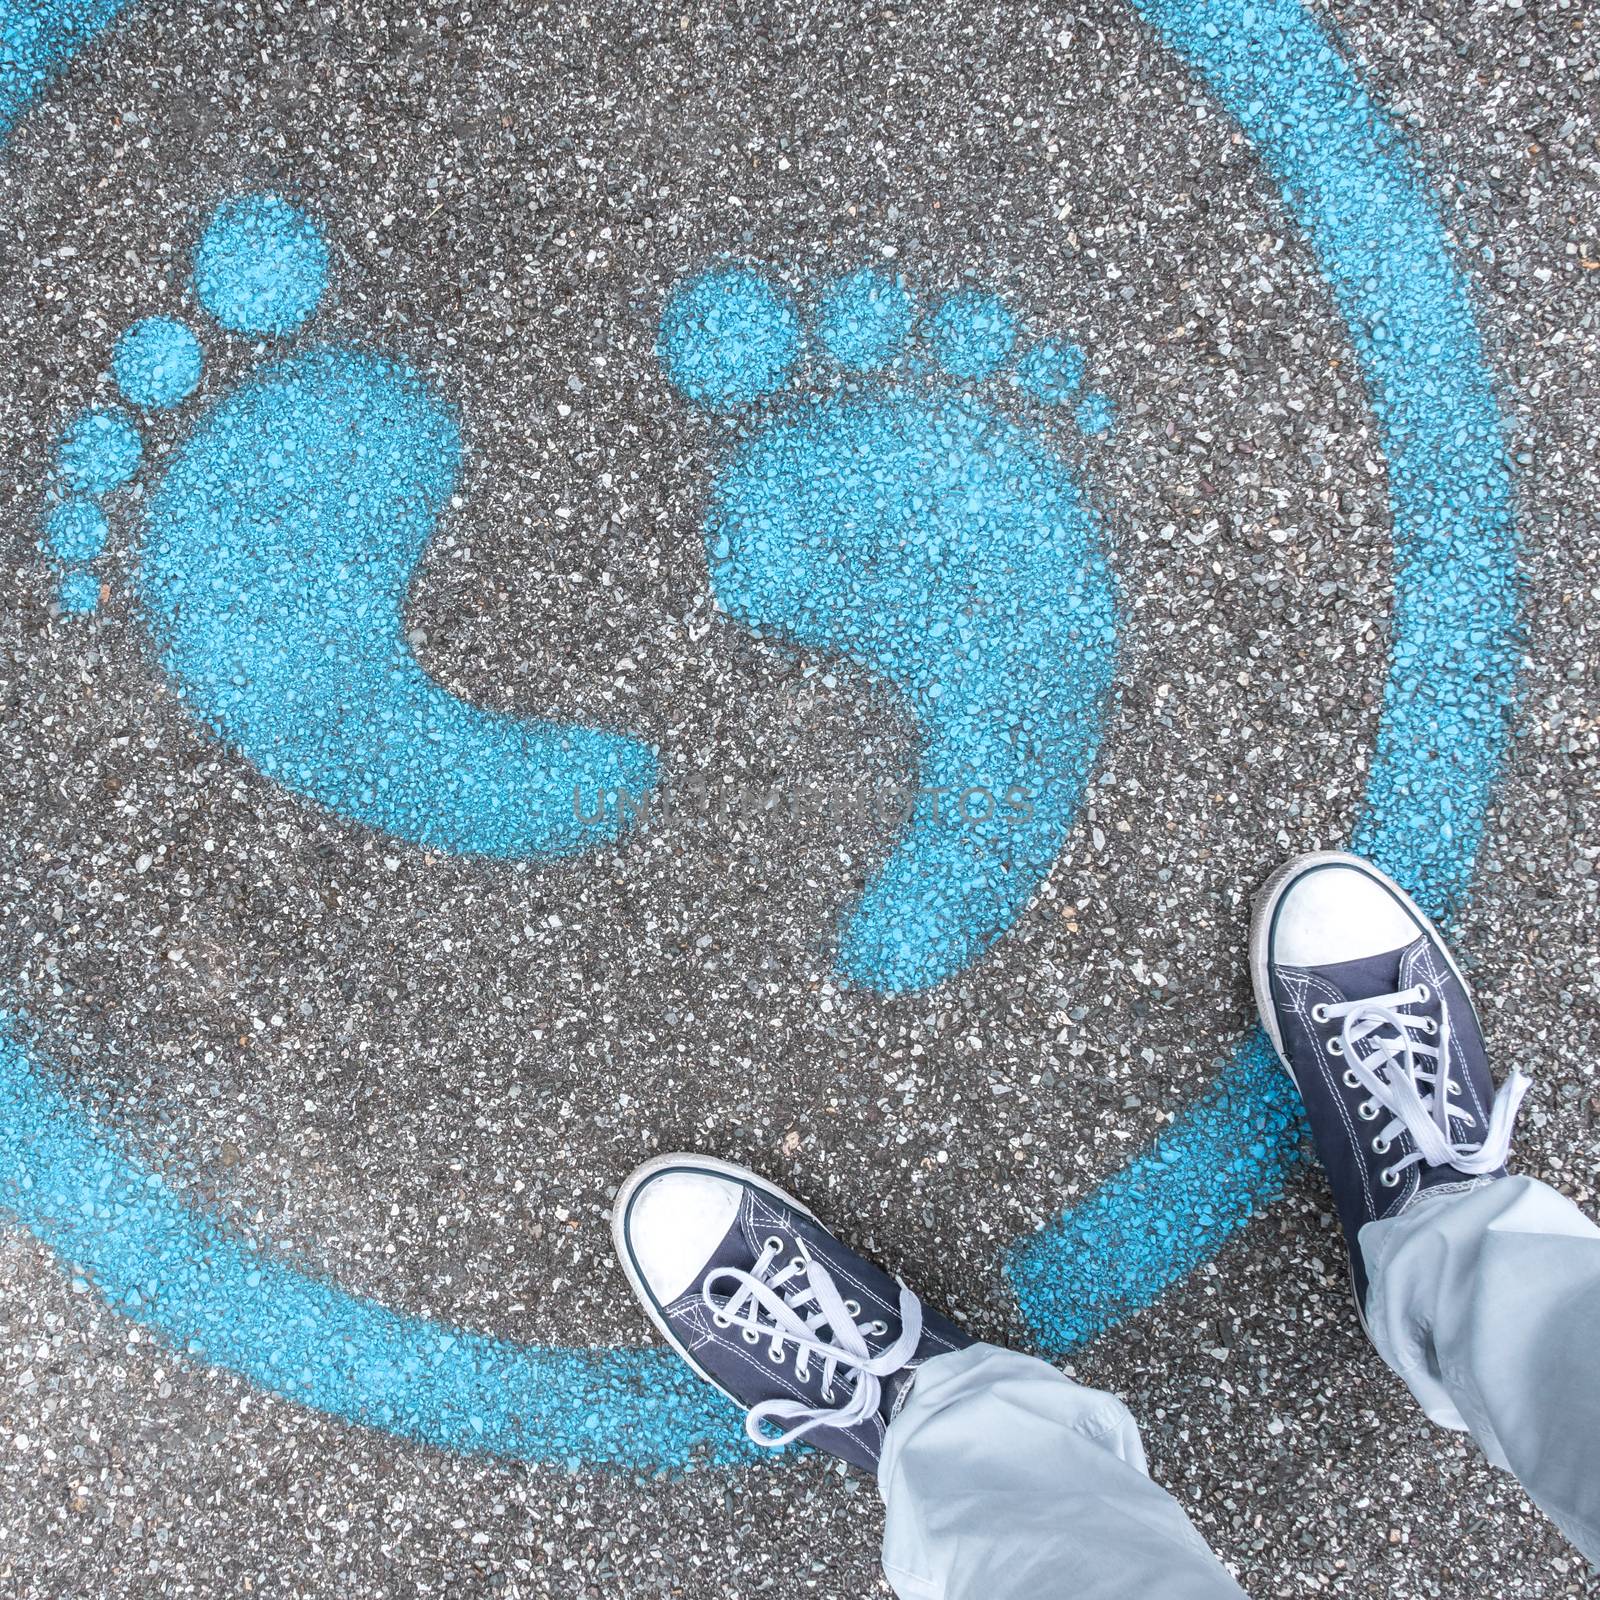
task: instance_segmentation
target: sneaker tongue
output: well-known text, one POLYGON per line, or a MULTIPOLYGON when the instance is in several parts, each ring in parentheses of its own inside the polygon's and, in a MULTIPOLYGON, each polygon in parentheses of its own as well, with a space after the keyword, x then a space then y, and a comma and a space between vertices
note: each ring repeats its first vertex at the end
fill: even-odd
POLYGON ((1390 952, 1317 968, 1315 974, 1337 988, 1345 1000, 1357 1000, 1373 996, 1394 994, 1405 987, 1401 980, 1402 959, 1411 946, 1407 945, 1390 952))

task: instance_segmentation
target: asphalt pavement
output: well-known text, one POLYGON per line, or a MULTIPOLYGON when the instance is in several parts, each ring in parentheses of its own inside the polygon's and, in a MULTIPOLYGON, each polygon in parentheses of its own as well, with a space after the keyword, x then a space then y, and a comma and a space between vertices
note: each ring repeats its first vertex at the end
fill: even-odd
MULTIPOLYGON (((609 6, 263 5, 137 5, 65 70, 0 151, 0 542, 11 600, 0 616, 0 1005, 23 1023, 55 1092, 222 1226, 364 1300, 526 1345, 636 1349, 651 1339, 610 1253, 608 1201, 632 1165, 671 1148, 709 1150, 769 1174, 984 1338, 1039 1347, 1005 1270, 1009 1251, 1156 1140, 1215 1079, 1254 1020, 1243 950, 1250 894, 1285 855, 1349 838, 1372 766, 1394 633, 1391 478, 1359 348, 1303 227, 1255 147, 1150 22, 1126 4, 609 6), (839 381, 809 349, 778 391, 707 411, 663 367, 657 331, 678 285, 734 261, 809 308, 822 285, 868 265, 930 308, 960 290, 1001 296, 1024 339, 1074 345, 1103 411, 1043 423, 999 373, 981 403, 1043 438, 1093 512, 1116 597, 1119 638, 1094 761, 1055 866, 1000 938, 932 988, 885 994, 836 970, 841 921, 900 837, 892 791, 914 773, 925 734, 904 695, 866 666, 749 626, 716 602, 703 526, 731 455, 839 381), (407 646, 452 701, 626 734, 697 798, 574 853, 460 853, 358 821, 260 762, 180 693, 140 592, 141 530, 162 476, 251 374, 315 346, 400 362, 460 424, 461 461, 404 602, 407 646), (205 373, 193 397, 143 419, 140 468, 104 498, 109 540, 78 610, 41 532, 62 429, 114 393, 117 336, 150 315, 200 331, 205 373), (326 238, 327 287, 313 319, 283 338, 224 328, 197 303, 192 252, 220 201, 281 194, 326 238)), ((592 1446, 542 1460, 434 1444, 285 1398, 178 1346, 18 1225, 0 1233, 0 1589, 41 1596, 822 1596, 880 1595, 876 1485, 812 1454, 736 1467, 612 1446, 635 1413, 594 1413, 592 1446)), ((1467 287, 1507 434, 1518 554, 1517 693, 1471 882, 1452 926, 1498 1062, 1533 1075, 1514 1159, 1594 1211, 1600 1203, 1600 1090, 1594 1064, 1600 671, 1600 23, 1583 5, 1476 4, 1318 9, 1362 83, 1403 134, 1467 287)), ((1303 1165, 1253 1219, 1165 1294, 1057 1360, 1133 1407, 1153 1465, 1252 1596, 1549 1597, 1600 1593, 1600 1582, 1506 1476, 1421 1417, 1360 1335, 1325 1185, 1303 1165)))

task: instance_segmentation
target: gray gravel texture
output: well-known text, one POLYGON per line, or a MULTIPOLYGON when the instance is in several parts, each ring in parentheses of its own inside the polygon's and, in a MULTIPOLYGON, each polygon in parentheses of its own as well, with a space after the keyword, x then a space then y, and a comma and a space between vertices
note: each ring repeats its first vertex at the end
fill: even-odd
MULTIPOLYGON (((13 598, 1 617, 0 979, 53 1041, 78 1092, 109 1097, 145 1157, 202 1172, 214 1203, 364 1294, 525 1340, 637 1344, 646 1333, 609 1251, 608 1196, 634 1162, 670 1147, 713 1148, 788 1185, 986 1338, 1023 1338, 999 1268, 1004 1246, 1117 1167, 1202 1086, 1253 1015, 1241 950, 1249 892, 1285 853, 1341 840, 1359 799, 1385 665, 1389 578, 1384 466, 1351 350, 1307 250, 1248 145, 1125 6, 766 4, 737 8, 285 6, 143 6, 87 55, 20 127, 0 168, 0 544, 13 598), (402 354, 462 409, 469 448, 464 500, 427 551, 408 617, 420 658, 450 689, 482 704, 642 731, 676 773, 827 789, 905 773, 915 742, 892 698, 857 673, 755 642, 712 608, 696 521, 737 423, 697 419, 656 368, 654 321, 680 275, 722 254, 768 264, 796 290, 867 259, 893 264, 926 299, 966 283, 1001 290, 1034 329, 1078 340, 1121 417, 1080 459, 1108 528, 1127 623, 1115 717, 1076 831, 1040 901, 995 953, 933 997, 887 1001, 829 981, 832 925, 892 836, 881 817, 680 819, 603 854, 547 867, 427 858, 297 802, 197 729, 164 687, 117 566, 95 623, 56 616, 35 518, 56 429, 106 384, 113 338, 141 314, 194 314, 186 256, 211 203, 240 188, 282 190, 324 221, 334 250, 332 297, 309 335, 402 354)), ((0 1237, 0 1592, 31 1596, 858 1596, 879 1593, 875 1486, 822 1460, 666 1481, 593 1478, 436 1453, 308 1413, 162 1351, 69 1282, 29 1237, 0 1237)), ((1521 462, 1527 650, 1516 742, 1459 936, 1498 1059, 1536 1073, 1516 1159, 1592 1208, 1600 1176, 1595 1037, 1600 445, 1600 19, 1581 3, 1342 6, 1329 20, 1432 174, 1477 296, 1521 462)), ((1253 1596, 1538 1597, 1600 1593, 1600 1583, 1506 1477, 1420 1417, 1359 1335, 1324 1186, 1308 1173, 1214 1263, 1071 1364, 1141 1417, 1152 1462, 1253 1596)), ((210 329, 203 402, 265 353, 210 329)), ((112 518, 124 557, 137 486, 112 518)), ((194 404, 154 433, 169 450, 194 404)))

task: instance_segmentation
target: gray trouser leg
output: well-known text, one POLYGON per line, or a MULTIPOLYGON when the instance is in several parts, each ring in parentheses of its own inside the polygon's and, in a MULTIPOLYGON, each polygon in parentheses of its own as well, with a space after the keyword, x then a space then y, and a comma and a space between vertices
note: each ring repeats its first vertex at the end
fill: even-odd
POLYGON ((905 1405, 888 1429, 880 1470, 880 1488, 887 1510, 883 1555, 884 1572, 901 1600, 1162 1600, 1242 1600, 1243 1593, 1214 1557, 1177 1502, 1149 1479, 1136 1426, 1126 1408, 1112 1396, 1080 1386, 1039 1360, 991 1346, 979 1345, 933 1358, 920 1369, 905 1405))
POLYGON ((1528 1493, 1589 1560, 1600 1562, 1600 1229, 1559 1193, 1531 1178, 1513 1177, 1417 1201, 1398 1217, 1367 1224, 1359 1238, 1371 1279, 1366 1315, 1375 1345, 1435 1422, 1470 1433, 1491 1461, 1514 1472, 1528 1493))

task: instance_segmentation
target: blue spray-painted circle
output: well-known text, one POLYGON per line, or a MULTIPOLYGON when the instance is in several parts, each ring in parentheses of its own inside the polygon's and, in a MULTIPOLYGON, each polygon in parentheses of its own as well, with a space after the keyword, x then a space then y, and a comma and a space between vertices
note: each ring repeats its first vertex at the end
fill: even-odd
POLYGON ((927 323, 927 338, 943 368, 955 375, 973 379, 984 378, 996 372, 1009 355, 1016 338, 1016 321, 999 296, 987 292, 971 290, 950 295, 934 312, 927 323))
POLYGON ((100 595, 100 580, 90 572, 78 570, 67 574, 62 578, 58 587, 57 598, 62 611, 74 615, 91 615, 98 607, 100 595))
POLYGON ((112 371, 121 393, 130 404, 153 409, 167 409, 180 403, 194 391, 202 375, 203 359, 199 341, 186 325, 168 317, 152 316, 134 323, 118 338, 113 355, 112 371))
POLYGON ((826 349, 840 364, 858 371, 869 371, 885 365, 900 349, 913 321, 914 309, 911 295, 898 279, 865 266, 830 283, 819 298, 811 326, 826 349))
POLYGON ((1086 354, 1080 346, 1054 341, 1041 341, 1026 349, 1017 362, 1016 381, 1043 405, 1064 405, 1078 394, 1086 367, 1086 354))
POLYGON ((108 534, 108 524, 105 516, 98 506, 87 500, 72 499, 52 508, 45 525, 46 544, 51 554, 61 561, 74 563, 92 561, 103 552, 108 534))
POLYGON ((201 304, 223 326, 239 332, 284 335, 300 327, 315 311, 328 281, 328 252, 319 227, 304 213, 276 194, 235 197, 218 206, 201 238, 194 257, 194 282, 201 304))
POLYGON ((1074 411, 1075 421, 1080 431, 1086 435, 1098 435, 1109 431, 1115 423, 1116 411, 1114 402, 1106 395, 1095 391, 1084 396, 1074 411))
POLYGON ((119 408, 108 406, 88 409, 70 423, 58 441, 56 463, 60 475, 71 488, 87 495, 101 495, 131 480, 142 458, 142 440, 131 418, 119 408))
MULTIPOLYGON (((1253 141, 1308 238, 1345 317, 1369 384, 1390 465, 1396 580, 1392 657, 1367 792, 1353 843, 1411 886, 1428 910, 1443 915, 1464 898, 1504 744, 1516 662, 1513 504, 1497 408, 1467 294, 1432 204, 1395 134, 1319 24, 1293 0, 1134 0, 1139 11, 1195 70, 1253 141)), ((668 1352, 651 1349, 589 1351, 517 1345, 380 1307, 226 1233, 162 1180, 124 1157, 17 1043, 0 1051, 0 1202, 77 1270, 89 1271, 105 1301, 182 1350, 305 1404, 434 1444, 568 1464, 654 1468, 679 1464, 698 1451, 728 1461, 741 1453, 731 1413, 668 1352)), ((1258 1033, 1239 1043, 1225 1073, 1162 1139, 1042 1233, 1017 1245, 1007 1267, 1040 1341, 1064 1347, 1117 1323, 1207 1258, 1280 1186, 1295 1149, 1299 1105, 1258 1033)), ((0 51, 0 137, 45 81, 121 9, 121 0, 46 0, 0 51)), ((787 370, 789 355, 756 362, 768 375, 787 370)))
POLYGON ((759 399, 784 383, 799 348, 799 316, 790 298, 757 274, 740 267, 719 267, 700 274, 675 289, 663 314, 659 353, 663 364, 677 386, 698 403, 713 409, 732 409, 759 399))

